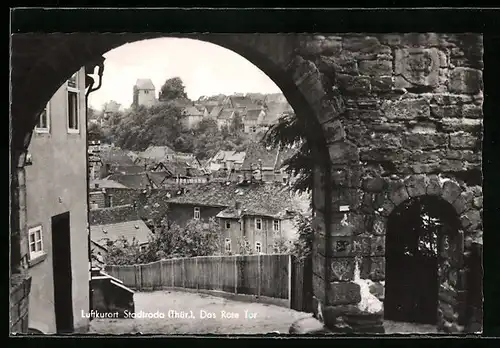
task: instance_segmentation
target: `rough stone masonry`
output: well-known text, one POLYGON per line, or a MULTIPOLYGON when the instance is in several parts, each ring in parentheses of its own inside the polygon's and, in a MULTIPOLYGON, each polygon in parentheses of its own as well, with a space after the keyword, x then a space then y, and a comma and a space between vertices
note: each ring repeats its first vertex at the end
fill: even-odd
POLYGON ((322 170, 316 170, 314 197, 315 218, 314 267, 313 278, 315 301, 321 303, 321 315, 327 327, 334 328, 340 322, 346 322, 361 298, 359 285, 354 282, 355 258, 361 258, 360 267, 361 277, 382 284, 385 279, 385 239, 387 218, 395 207, 414 196, 434 195, 453 205, 462 223, 462 229, 441 254, 444 260, 439 267, 439 303, 436 315, 439 331, 460 332, 466 330, 467 326, 481 321, 481 303, 467 303, 467 258, 473 244, 482 245, 482 191, 481 160, 483 87, 482 82, 482 36, 473 34, 453 35, 439 34, 343 35, 317 36, 304 39, 295 61, 306 70, 301 78, 320 95, 328 93, 331 97, 321 99, 319 107, 325 110, 325 102, 341 116, 324 120, 323 127, 327 135, 332 168, 328 178, 322 170), (321 196, 331 186, 331 204, 321 196), (341 212, 340 206, 348 206, 348 212, 341 212), (465 312, 472 306, 472 312, 465 312))
MULTIPOLYGON (((271 77, 281 89, 299 117, 315 120, 304 129, 310 137, 326 140, 319 154, 328 156, 329 164, 322 156, 315 170, 313 196, 315 240, 313 249, 314 295, 321 313, 316 313, 330 328, 347 327, 361 296, 359 283, 353 282, 357 259, 361 279, 374 281, 373 287, 381 295, 385 278, 386 230, 388 217, 397 206, 411 198, 426 195, 436 196, 453 206, 461 222, 461 229, 441 252, 439 303, 437 313, 439 330, 451 332, 467 331, 481 323, 482 300, 471 300, 469 274, 480 274, 482 269, 471 269, 470 253, 482 247, 482 186, 481 161, 483 85, 482 81, 483 49, 482 36, 478 34, 368 34, 297 35, 293 34, 201 34, 187 35, 165 34, 117 34, 15 34, 12 41, 11 174, 11 203, 12 265, 17 266, 27 253, 25 208, 23 202, 25 184, 23 164, 36 117, 52 94, 78 67, 89 65, 106 52, 125 43, 154 37, 183 36, 215 43, 242 55, 271 77), (30 103, 26 103, 25 95, 30 95, 30 103)), ((356 318, 358 324, 365 319, 356 318)))

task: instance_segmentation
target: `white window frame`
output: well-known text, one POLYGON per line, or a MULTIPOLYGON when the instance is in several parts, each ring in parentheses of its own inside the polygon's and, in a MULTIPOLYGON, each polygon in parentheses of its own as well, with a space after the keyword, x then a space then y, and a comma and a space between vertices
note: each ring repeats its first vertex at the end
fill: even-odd
POLYGON ((201 211, 199 207, 194 207, 194 220, 200 220, 201 216, 201 211))
POLYGON ((226 229, 230 229, 231 227, 231 223, 228 219, 227 221, 226 219, 225 224, 226 229))
POLYGON ((274 220, 273 221, 273 229, 275 232, 279 232, 281 229, 281 221, 276 219, 274 220), (277 224, 277 229, 276 227, 277 224))
POLYGON ((43 229, 41 225, 37 226, 29 229, 28 238, 29 247, 30 259, 31 260, 35 259, 45 254, 44 250, 43 241, 43 229), (40 238, 41 239, 36 239, 36 232, 39 232, 40 238), (31 248, 32 244, 33 245, 35 246, 35 250, 33 252, 31 248), (38 244, 40 244, 40 248, 38 251, 37 248, 38 244), (33 243, 31 237, 31 236, 33 236, 33 243))
MULTIPOLYGON (((35 127, 35 132, 40 133, 49 133, 50 131, 50 101, 46 104, 45 109, 46 119, 47 127, 45 128, 38 127, 38 123, 35 127)), ((40 112, 40 114, 39 117, 41 114, 40 112)))
POLYGON ((256 241, 255 244, 255 249, 256 253, 262 253, 262 243, 260 241, 256 241))
POLYGON ((75 76, 76 84, 77 87, 73 87, 69 86, 69 81, 66 82, 66 116, 67 128, 67 132, 73 134, 80 134, 80 117, 81 119, 80 110, 80 100, 79 77, 79 70, 71 77, 75 76), (69 97, 70 93, 75 93, 76 95, 77 106, 76 107, 76 124, 77 128, 70 128, 69 123, 70 112, 69 97))
POLYGON ((262 230, 262 222, 263 224, 262 218, 255 218, 255 229, 258 230, 262 230), (260 227, 258 227, 258 224, 260 224, 260 227))
POLYGON ((225 252, 229 253, 230 251, 231 253, 231 240, 230 238, 226 238, 225 241, 224 248, 225 252))

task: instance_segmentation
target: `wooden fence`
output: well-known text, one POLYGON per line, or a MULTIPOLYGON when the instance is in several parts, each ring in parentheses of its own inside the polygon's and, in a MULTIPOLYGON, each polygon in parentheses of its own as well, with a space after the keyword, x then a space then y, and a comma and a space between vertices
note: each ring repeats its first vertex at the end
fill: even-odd
POLYGON ((106 266, 105 271, 112 276, 122 280, 124 285, 139 291, 156 290, 168 288, 179 288, 220 292, 288 300, 289 307, 298 310, 306 310, 307 290, 303 290, 308 282, 304 281, 306 273, 312 274, 312 272, 304 272, 304 263, 296 262, 293 256, 286 254, 264 254, 260 255, 214 256, 168 259, 146 264, 126 266, 106 266))

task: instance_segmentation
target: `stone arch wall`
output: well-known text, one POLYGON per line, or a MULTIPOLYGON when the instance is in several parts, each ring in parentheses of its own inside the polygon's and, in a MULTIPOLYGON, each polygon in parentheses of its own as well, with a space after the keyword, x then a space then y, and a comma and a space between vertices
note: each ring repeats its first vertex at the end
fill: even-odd
MULTIPOLYGON (((213 43, 234 51, 253 63, 278 84, 303 124, 320 172, 329 171, 328 154, 324 132, 320 123, 340 113, 339 109, 332 108, 324 103, 330 96, 317 69, 295 53, 310 40, 309 36, 265 34, 171 34, 157 33, 135 34, 85 34, 79 33, 69 34, 55 33, 53 34, 17 34, 12 37, 12 71, 11 144, 11 223, 13 239, 13 265, 17 265, 27 252, 23 241, 26 217, 24 175, 24 159, 38 114, 46 102, 64 81, 82 66, 88 66, 92 68, 105 52, 129 42, 162 37, 174 37, 196 39, 213 43)), ((321 192, 312 193, 317 197, 329 201, 329 194, 326 187, 321 187, 321 192)), ((329 204, 322 201, 321 205, 329 204)))
MULTIPOLYGON (((481 220, 482 212, 482 191, 480 186, 470 187, 464 184, 460 184, 456 180, 435 175, 421 175, 411 175, 403 180, 396 180, 389 183, 383 193, 384 198, 376 212, 376 216, 372 226, 373 233, 385 239, 388 219, 393 210, 402 203, 410 199, 422 196, 435 196, 452 205, 461 223, 462 228, 451 240, 447 239, 446 247, 440 251, 443 262, 439 266, 438 322, 437 320, 438 329, 447 332, 463 332, 467 323, 466 313, 467 275, 468 270, 467 257, 471 254, 472 243, 482 243, 482 224, 481 220)), ((379 269, 382 275, 383 270, 379 269)))

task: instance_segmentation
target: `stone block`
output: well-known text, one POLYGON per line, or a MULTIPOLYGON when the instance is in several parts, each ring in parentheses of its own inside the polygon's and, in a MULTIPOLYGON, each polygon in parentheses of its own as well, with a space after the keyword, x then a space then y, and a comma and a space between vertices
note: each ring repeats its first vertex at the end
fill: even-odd
POLYGON ((482 225, 482 219, 481 215, 479 211, 474 209, 471 209, 465 213, 460 216, 460 221, 461 219, 462 224, 468 231, 472 231, 476 229, 480 226, 482 225))
POLYGON ((370 255, 371 241, 371 237, 357 236, 352 238, 352 244, 351 253, 352 255, 361 256, 359 255, 365 256, 370 255))
POLYGON ((441 129, 446 132, 476 132, 482 129, 482 119, 454 118, 445 118, 441 120, 441 129))
POLYGON ((385 254, 385 243, 386 241, 385 236, 373 236, 375 237, 371 237, 370 241, 371 241, 370 251, 370 255, 375 256, 384 256, 385 254))
POLYGON ((427 184, 425 178, 427 178, 423 175, 412 175, 406 180, 405 181, 406 190, 410 197, 415 197, 422 196, 426 194, 427 184))
POLYGON ((367 192, 372 192, 376 193, 381 192, 386 188, 386 183, 385 181, 382 177, 378 176, 377 177, 373 177, 367 178, 363 180, 363 189, 367 192))
POLYGON ((318 68, 321 71, 330 75, 334 75, 338 73, 342 73, 354 75, 358 75, 358 66, 357 61, 351 54, 347 54, 343 51, 340 55, 334 56, 320 56, 316 64, 318 68))
POLYGON ((439 68, 441 64, 441 55, 438 49, 432 48, 430 49, 414 48, 395 49, 395 63, 396 85, 397 88, 408 88, 414 86, 414 85, 436 87, 439 83, 439 68))
POLYGON ((457 67, 450 72, 450 76, 449 87, 450 91, 457 93, 474 94, 480 92, 483 88, 482 75, 482 71, 475 69, 463 67, 457 67))
POLYGON ((393 69, 392 65, 392 61, 388 60, 364 60, 359 62, 359 70, 360 74, 364 75, 375 76, 388 76, 392 75, 393 69))
POLYGON ((453 206, 459 215, 473 207, 473 203, 474 197, 473 193, 469 191, 465 191, 460 194, 458 198, 454 201, 453 206))
POLYGON ((370 129, 376 132, 390 132, 399 133, 403 132, 408 128, 403 124, 395 122, 381 122, 379 123, 374 123, 369 125, 369 129, 370 129))
POLYGON ((379 209, 379 213, 384 217, 388 217, 392 212, 396 206, 391 200, 388 199, 384 201, 384 202, 379 209))
POLYGON ((329 150, 330 158, 332 164, 344 164, 355 163, 359 162, 359 151, 355 145, 346 141, 342 141, 344 142, 339 142, 332 144, 328 146, 329 150))
POLYGON ((411 133, 407 133, 403 135, 402 143, 405 148, 410 149, 433 149, 446 146, 449 142, 449 138, 447 134, 425 134, 411 133))
POLYGON ((330 275, 330 281, 352 281, 354 275, 355 261, 353 257, 347 257, 343 258, 331 258, 329 262, 331 266, 330 275))
POLYGON ((331 143, 343 140, 345 140, 345 136, 346 136, 344 128, 340 120, 336 120, 334 121, 327 122, 322 125, 323 127, 324 133, 327 143, 331 143))
POLYGON ((394 78, 391 76, 376 76, 371 79, 372 92, 387 92, 392 90, 394 86, 394 78))
POLYGON ((483 197, 475 197, 473 200, 473 204, 475 208, 481 209, 483 206, 483 197))
POLYGON ((433 117, 442 119, 443 118, 458 118, 462 117, 462 112, 463 108, 459 105, 430 105, 430 113, 433 117))
POLYGON ((328 301, 327 305, 339 305, 356 304, 361 301, 360 286, 357 284, 349 281, 347 282, 331 282, 328 294, 328 301))
POLYGON ((331 237, 332 247, 332 256, 335 257, 345 257, 352 256, 353 248, 353 237, 351 236, 333 236, 331 237))
POLYGON ((376 216, 373 225, 373 234, 377 236, 385 235, 386 234, 386 230, 387 218, 386 218, 382 216, 376 216))
POLYGON ((442 187, 439 179, 437 175, 429 175, 428 177, 427 175, 426 193, 427 195, 431 195, 440 196, 442 192, 442 187))
POLYGON ((385 280, 385 257, 372 257, 371 260, 371 268, 369 278, 373 281, 380 281, 385 280))
POLYGON ((483 111, 481 106, 472 104, 466 104, 462 106, 462 110, 461 113, 463 117, 468 118, 475 119, 479 119, 483 118, 483 111))
POLYGON ((476 148, 481 139, 469 133, 462 132, 458 132, 450 135, 450 147, 453 149, 467 149, 476 148))
POLYGON ((457 298, 457 292, 454 290, 450 288, 441 285, 439 289, 439 292, 438 297, 440 302, 443 302, 451 305, 454 306, 458 303, 457 298))
POLYGON ((430 107, 427 101, 423 98, 419 99, 407 99, 396 101, 386 101, 382 103, 381 109, 387 119, 398 120, 412 120, 418 117, 426 117, 426 118, 430 116, 430 107))
POLYGON ((344 93, 351 94, 362 95, 366 95, 370 94, 371 90, 371 79, 367 76, 355 76, 338 74, 337 78, 339 87, 344 93))
POLYGON ((459 185, 451 180, 447 180, 443 185, 441 197, 451 204, 456 200, 461 193, 462 191, 459 185))

